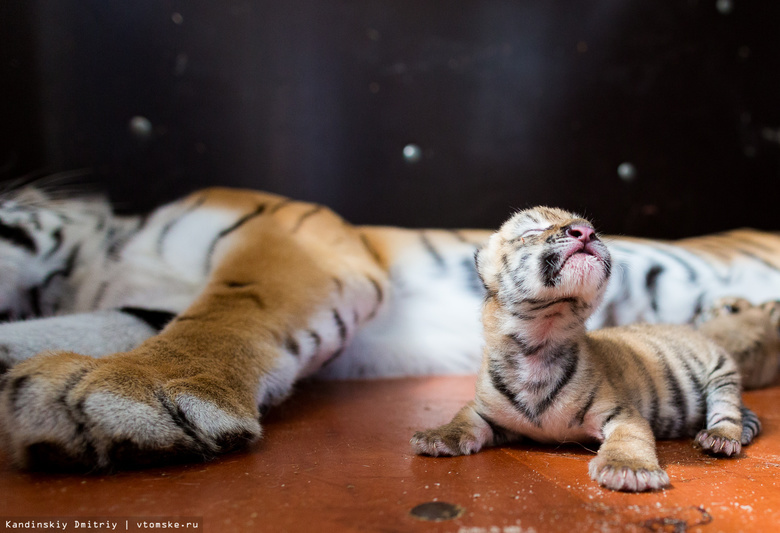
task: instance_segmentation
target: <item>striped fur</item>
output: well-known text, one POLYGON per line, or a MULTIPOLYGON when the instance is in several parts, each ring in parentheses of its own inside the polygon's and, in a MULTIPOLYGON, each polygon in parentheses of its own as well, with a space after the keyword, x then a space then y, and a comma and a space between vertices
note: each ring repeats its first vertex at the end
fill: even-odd
MULTIPOLYGON (((474 253, 491 234, 480 230, 409 230, 396 227, 354 227, 326 208, 265 193, 224 189, 203 190, 139 217, 116 217, 105 199, 55 196, 27 187, 0 196, 0 314, 8 321, 0 326, 0 441, 19 465, 36 466, 111 467, 177 457, 208 458, 260 437, 259 414, 288 396, 301 377, 345 378, 477 372, 483 340, 478 318, 485 291, 474 267, 474 253)), ((719 296, 735 295, 754 301, 780 297, 780 239, 771 234, 745 231, 675 243, 618 238, 608 240, 613 250, 612 277, 601 306, 589 323, 686 322, 719 296)))
POLYGON ((454 455, 474 453, 483 447, 525 438, 543 442, 601 442, 598 454, 590 463, 590 476, 604 486, 615 490, 640 491, 664 488, 670 480, 658 463, 655 451, 655 438, 695 437, 695 442, 710 454, 728 456, 738 455, 761 429, 757 417, 742 405, 740 369, 750 377, 764 371, 773 380, 778 370, 777 304, 755 307, 744 301, 723 300, 710 314, 715 316, 699 326, 638 324, 586 332, 586 321, 603 297, 614 265, 610 253, 588 221, 558 209, 536 208, 518 213, 504 224, 477 256, 477 267, 487 291, 482 316, 486 344, 475 399, 458 412, 451 422, 435 429, 416 433, 411 442, 417 454, 454 455))

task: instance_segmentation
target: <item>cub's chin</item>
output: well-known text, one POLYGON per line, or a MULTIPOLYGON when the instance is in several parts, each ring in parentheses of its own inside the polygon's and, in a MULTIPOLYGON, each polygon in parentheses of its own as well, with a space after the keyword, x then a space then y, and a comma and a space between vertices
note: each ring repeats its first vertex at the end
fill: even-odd
POLYGON ((600 289, 608 275, 606 266, 603 260, 595 255, 584 252, 579 252, 570 256, 565 262, 560 273, 560 288, 565 291, 580 290, 587 292, 600 289))

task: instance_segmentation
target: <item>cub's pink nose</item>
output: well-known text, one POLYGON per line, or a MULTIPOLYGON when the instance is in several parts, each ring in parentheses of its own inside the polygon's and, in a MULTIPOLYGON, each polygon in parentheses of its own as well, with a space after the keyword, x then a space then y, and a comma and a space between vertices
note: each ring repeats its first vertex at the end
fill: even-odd
POLYGON ((580 241, 584 244, 586 244, 595 239, 595 233, 593 229, 587 226, 581 225, 575 225, 568 228, 566 232, 567 235, 580 241))

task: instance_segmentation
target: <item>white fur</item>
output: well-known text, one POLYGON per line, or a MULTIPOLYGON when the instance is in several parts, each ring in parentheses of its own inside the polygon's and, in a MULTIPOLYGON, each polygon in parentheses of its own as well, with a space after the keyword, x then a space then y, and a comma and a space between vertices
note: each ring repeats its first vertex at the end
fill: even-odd
POLYGON ((0 324, 0 361, 11 365, 41 352, 66 348, 71 351, 96 357, 107 355, 114 352, 130 350, 154 334, 154 329, 139 319, 118 311, 99 311, 91 313, 66 315, 42 319, 36 319, 0 324))
POLYGON ((419 246, 412 246, 396 258, 390 270, 390 286, 385 303, 375 318, 361 328, 343 354, 318 375, 329 378, 342 378, 469 373, 477 372, 479 364, 482 341, 479 316, 482 299, 478 293, 468 289, 464 274, 457 262, 473 255, 473 246, 456 242, 444 257, 444 268, 419 246))

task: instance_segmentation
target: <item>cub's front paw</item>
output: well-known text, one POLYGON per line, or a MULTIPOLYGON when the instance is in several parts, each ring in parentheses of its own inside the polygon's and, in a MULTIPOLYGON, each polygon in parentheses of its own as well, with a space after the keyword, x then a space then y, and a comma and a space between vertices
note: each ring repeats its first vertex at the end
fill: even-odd
POLYGON ((477 452, 484 446, 507 442, 512 437, 509 432, 502 430, 496 431, 497 426, 490 424, 484 415, 479 414, 470 403, 463 407, 450 422, 437 428, 415 433, 411 440, 411 444, 415 453, 434 456, 445 455, 454 456, 471 454, 477 452))
POLYGON ((473 454, 481 449, 481 441, 475 436, 461 428, 452 427, 452 424, 447 424, 438 428, 416 432, 410 441, 414 452, 418 454, 436 456, 443 455, 452 456, 473 454))
POLYGON ((97 359, 65 352, 36 356, 15 366, 4 375, 0 387, 0 442, 19 466, 30 468, 81 470, 142 466, 178 460, 203 460, 256 439, 261 433, 256 414, 232 401, 230 387, 216 378, 192 368, 184 369, 171 364, 154 364, 152 360, 134 357, 132 353, 97 359))
POLYGON ((458 412, 451 422, 436 428, 415 433, 411 440, 411 444, 415 453, 434 456, 445 455, 453 456, 462 455, 467 455, 477 452, 486 444, 494 441, 494 434, 483 418, 478 415, 468 404, 458 412))
POLYGON ((722 434, 717 428, 703 430, 698 433, 694 441, 703 451, 715 455, 722 455, 728 457, 739 455, 741 453, 742 445, 740 440, 734 439, 722 434))
POLYGON ((669 476, 660 468, 636 468, 615 462, 607 461, 600 457, 596 457, 589 463, 589 471, 590 477, 601 485, 612 490, 631 492, 639 492, 662 489, 670 485, 669 476))

